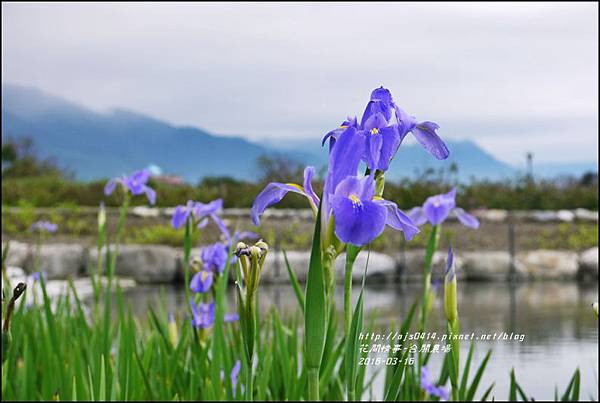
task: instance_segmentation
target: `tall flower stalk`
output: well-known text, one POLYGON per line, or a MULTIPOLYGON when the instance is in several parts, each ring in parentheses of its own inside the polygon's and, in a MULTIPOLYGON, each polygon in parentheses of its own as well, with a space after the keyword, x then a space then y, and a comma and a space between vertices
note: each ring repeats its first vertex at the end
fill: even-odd
POLYGON ((306 197, 317 219, 320 231, 315 231, 309 276, 307 283, 306 314, 316 316, 306 321, 307 328, 305 336, 306 354, 309 371, 309 398, 318 397, 318 380, 321 352, 318 347, 323 345, 324 332, 330 313, 334 312, 335 262, 338 255, 346 249, 347 256, 344 279, 344 327, 346 339, 351 331, 352 303, 352 268, 357 255, 362 247, 375 239, 389 226, 404 233, 408 241, 419 231, 410 218, 397 208, 397 204, 383 198, 384 175, 406 135, 412 133, 420 144, 437 159, 448 158, 448 149, 436 132, 439 126, 431 121, 419 122, 396 105, 389 90, 381 87, 373 91, 360 121, 356 118, 349 117, 337 128, 326 134, 322 144, 329 142, 329 158, 322 196, 316 196, 311 183, 315 168, 309 167, 305 168, 303 185, 275 182, 268 184, 256 198, 252 208, 252 217, 256 226, 260 225, 260 217, 266 208, 279 202, 289 192, 297 193, 306 197), (318 308, 312 311, 307 308, 321 297, 321 286, 316 286, 316 282, 322 283, 325 311, 317 315, 318 308), (363 176, 358 173, 360 164, 366 164, 367 170, 363 176), (309 291, 315 294, 312 300, 308 295, 309 291))
POLYGON ((247 400, 253 400, 253 369, 254 353, 257 334, 257 292, 265 260, 269 249, 267 244, 261 240, 252 246, 248 246, 242 242, 239 242, 236 248, 235 254, 238 258, 240 271, 243 278, 243 288, 238 281, 238 308, 242 329, 242 335, 248 368, 246 379, 247 400))

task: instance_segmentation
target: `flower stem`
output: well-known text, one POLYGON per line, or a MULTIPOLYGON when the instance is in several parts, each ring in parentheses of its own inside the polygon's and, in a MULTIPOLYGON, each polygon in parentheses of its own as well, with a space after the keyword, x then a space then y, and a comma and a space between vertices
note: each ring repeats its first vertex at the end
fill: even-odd
POLYGON ((352 273, 353 265, 347 261, 345 269, 344 297, 344 307, 345 329, 345 334, 347 338, 350 333, 352 317, 352 273))

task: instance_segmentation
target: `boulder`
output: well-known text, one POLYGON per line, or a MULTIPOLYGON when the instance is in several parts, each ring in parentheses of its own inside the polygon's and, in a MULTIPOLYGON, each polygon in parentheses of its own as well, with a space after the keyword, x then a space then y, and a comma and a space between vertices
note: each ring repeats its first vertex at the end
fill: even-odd
POLYGON ((525 274, 529 279, 535 280, 540 279, 544 280, 549 279, 572 279, 576 278, 578 271, 578 258, 577 253, 569 251, 543 250, 535 250, 517 254, 518 259, 522 264, 524 268, 525 274))
POLYGON ((8 266, 12 266, 23 267, 30 251, 30 245, 16 241, 12 240, 7 242, 3 241, 2 246, 3 253, 7 243, 9 247, 8 253, 5 264, 8 266))
POLYGON ((576 215, 577 220, 583 221, 587 221, 598 222, 598 213, 597 211, 593 211, 581 208, 579 208, 574 211, 575 217, 576 215))
MULTIPOLYGON (((119 248, 119 254, 116 261, 116 275, 119 276, 132 278, 138 283, 168 283, 176 280, 181 262, 181 257, 177 249, 171 247, 160 245, 121 245, 119 248)), ((97 252, 95 249, 90 252, 87 268, 88 273, 95 273, 97 262, 97 252)))
POLYGON ((557 213, 557 218, 559 221, 566 222, 572 222, 575 220, 576 216, 574 212, 567 210, 559 210, 557 213))
POLYGON ((69 277, 74 277, 80 274, 85 265, 87 251, 82 245, 76 244, 67 244, 58 243, 54 244, 45 244, 40 247, 40 257, 37 256, 37 250, 33 250, 28 254, 24 264, 24 268, 29 274, 37 271, 46 273, 47 279, 65 279, 69 277))
MULTIPOLYGON (((462 265, 462 269, 465 279, 478 281, 483 280, 490 280, 494 281, 501 280, 507 280, 510 274, 511 262, 511 255, 506 251, 483 251, 481 252, 467 252, 462 255, 463 260, 462 265)), ((523 277, 524 267, 515 258, 515 272, 518 277, 523 277)))
POLYGON ((581 253, 579 257, 579 277, 587 277, 598 278, 598 264, 599 252, 598 247, 594 247, 587 250, 581 253))
POLYGON ((508 213, 506 210, 494 209, 484 209, 477 212, 477 216, 483 221, 498 222, 505 222, 508 217, 508 213))
POLYGON ((145 206, 136 206, 132 208, 131 207, 130 213, 135 216, 146 218, 147 217, 158 217, 160 214, 160 210, 157 208, 145 206))

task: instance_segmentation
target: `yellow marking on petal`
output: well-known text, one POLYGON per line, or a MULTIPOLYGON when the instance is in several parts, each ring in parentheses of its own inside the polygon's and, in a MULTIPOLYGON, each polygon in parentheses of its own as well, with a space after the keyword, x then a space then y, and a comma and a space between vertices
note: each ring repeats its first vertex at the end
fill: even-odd
POLYGON ((206 271, 202 271, 201 274, 201 280, 204 281, 206 280, 209 275, 210 274, 206 271))
POLYGON ((338 127, 341 129, 344 129, 349 127, 346 125, 342 125, 338 127))
POLYGON ((293 183, 286 183, 286 185, 291 186, 295 188, 304 193, 305 191, 303 187, 297 184, 293 183))
POLYGON ((379 196, 375 196, 371 199, 377 201, 384 200, 383 197, 379 196))
POLYGON ((371 134, 374 135, 379 133, 379 129, 375 128, 374 128, 372 129, 371 130, 371 134))
POLYGON ((361 201, 356 195, 352 194, 349 197, 350 200, 355 204, 362 205, 362 203, 361 201))

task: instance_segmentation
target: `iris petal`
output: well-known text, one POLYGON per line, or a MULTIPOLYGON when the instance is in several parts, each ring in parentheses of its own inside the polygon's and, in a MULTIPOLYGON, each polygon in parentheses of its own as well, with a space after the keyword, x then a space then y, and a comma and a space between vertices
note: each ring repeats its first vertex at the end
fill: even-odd
POLYGON ((412 132, 417 141, 432 155, 436 158, 440 160, 446 159, 449 155, 449 150, 441 138, 435 132, 440 126, 433 122, 422 122, 415 127, 412 132))
POLYGON ((104 193, 107 197, 108 196, 113 193, 116 188, 117 184, 121 181, 118 179, 110 179, 106 184, 104 188, 104 193))
POLYGON ((332 150, 329 157, 328 172, 324 188, 324 194, 328 195, 333 194, 338 184, 347 177, 356 175, 359 166, 364 153, 365 141, 364 136, 353 127, 348 127, 339 137, 334 148, 332 150))
POLYGON ((151 205, 154 205, 156 201, 156 192, 152 188, 148 186, 144 186, 143 192, 145 193, 148 200, 151 205))
POLYGON ((213 282, 213 272, 200 271, 193 276, 190 282, 190 288, 193 292, 198 293, 204 293, 210 290, 213 282))
POLYGON ((256 226, 260 226, 260 217, 267 208, 281 201, 288 192, 294 192, 309 197, 301 186, 293 184, 286 184, 275 182, 271 182, 259 194, 254 201, 251 211, 251 215, 253 222, 256 226))
POLYGON ((413 207, 408 213, 408 215, 412 221, 415 225, 420 226, 426 223, 427 221, 427 216, 424 211, 422 207, 413 207))
POLYGON ((173 228, 178 229, 182 227, 185 223, 186 220, 190 213, 190 210, 184 206, 180 205, 176 207, 172 217, 171 223, 173 227, 173 228))
POLYGON ((375 201, 375 202, 387 208, 387 213, 386 224, 391 227, 395 229, 403 232, 406 239, 410 241, 416 234, 420 232, 419 228, 415 224, 410 217, 400 210, 395 203, 384 199, 380 199, 375 201))
POLYGON ((303 182, 305 194, 311 199, 313 204, 314 204, 315 210, 319 204, 319 198, 315 193, 312 187, 312 179, 314 175, 315 169, 311 166, 307 166, 304 171, 304 182, 303 182))
POLYGON ((480 224, 478 219, 461 208, 454 208, 453 212, 461 223, 466 226, 470 228, 476 229, 478 228, 480 224))
POLYGON ((365 245, 373 240, 382 233, 385 227, 387 215, 387 211, 385 207, 374 202, 370 201, 362 201, 358 203, 347 197, 341 196, 334 196, 332 200, 333 213, 335 220, 335 232, 337 236, 342 242, 349 243, 359 246, 365 245))

